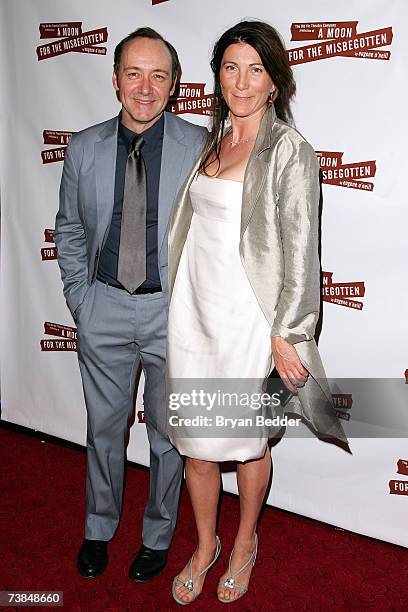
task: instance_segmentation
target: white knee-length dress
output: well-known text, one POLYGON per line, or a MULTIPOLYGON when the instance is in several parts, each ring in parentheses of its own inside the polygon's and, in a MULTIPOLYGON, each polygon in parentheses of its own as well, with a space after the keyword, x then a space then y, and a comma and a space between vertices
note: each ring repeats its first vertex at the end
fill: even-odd
MULTIPOLYGON (((192 220, 180 260, 169 310, 167 357, 168 379, 210 379, 220 381, 219 379, 248 380, 253 391, 261 391, 261 383, 271 370, 271 351, 270 326, 257 301, 242 264, 239 251, 242 195, 243 184, 237 181, 210 177, 200 174, 193 181, 190 188, 190 194, 193 210, 192 220)), ((259 435, 254 431, 244 437, 220 437, 209 430, 204 437, 190 436, 180 438, 179 427, 170 425, 168 429, 169 438, 182 455, 212 461, 243 461, 262 457, 268 440, 259 428, 259 435)), ((188 405, 183 407, 183 416, 188 415, 188 405)), ((210 415, 204 407, 203 414, 210 415)))

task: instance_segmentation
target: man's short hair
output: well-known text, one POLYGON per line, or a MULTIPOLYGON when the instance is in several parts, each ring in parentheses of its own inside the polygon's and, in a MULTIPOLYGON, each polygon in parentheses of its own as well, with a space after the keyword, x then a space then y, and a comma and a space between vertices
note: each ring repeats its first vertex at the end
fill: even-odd
POLYGON ((171 56, 172 66, 172 82, 174 83, 181 77, 181 67, 176 49, 165 39, 157 32, 153 29, 149 27, 141 27, 132 32, 117 44, 114 53, 114 71, 117 77, 119 76, 119 68, 123 50, 126 44, 131 41, 138 38, 147 38, 161 41, 167 48, 171 56))

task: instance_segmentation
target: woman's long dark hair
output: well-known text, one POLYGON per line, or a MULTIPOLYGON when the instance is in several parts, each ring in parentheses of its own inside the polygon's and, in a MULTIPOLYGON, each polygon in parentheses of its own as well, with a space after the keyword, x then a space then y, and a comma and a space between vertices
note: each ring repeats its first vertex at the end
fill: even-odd
POLYGON ((296 91, 296 86, 286 50, 278 32, 270 25, 261 21, 242 21, 223 33, 214 46, 211 62, 211 67, 214 74, 214 111, 211 129, 202 155, 202 159, 199 171, 206 173, 206 166, 211 156, 215 153, 215 157, 218 163, 218 171, 220 162, 219 158, 223 133, 229 109, 221 94, 220 71, 222 60, 225 51, 229 45, 237 43, 247 43, 257 51, 264 67, 271 78, 277 89, 277 97, 274 101, 275 110, 278 117, 287 122, 292 122, 292 114, 290 108, 290 102, 296 91))

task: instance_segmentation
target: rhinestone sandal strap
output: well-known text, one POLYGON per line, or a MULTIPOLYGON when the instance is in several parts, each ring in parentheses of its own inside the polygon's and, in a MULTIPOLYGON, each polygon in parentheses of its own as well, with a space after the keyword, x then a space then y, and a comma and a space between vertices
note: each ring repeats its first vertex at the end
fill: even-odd
POLYGON ((178 582, 190 591, 191 591, 195 599, 197 597, 194 586, 194 582, 202 575, 209 570, 209 569, 215 562, 217 560, 221 550, 221 544, 218 536, 216 536, 216 548, 214 556, 212 560, 197 576, 193 577, 192 565, 194 557, 194 553, 189 562, 189 576, 187 580, 183 580, 177 575, 174 580, 178 582))
POLYGON ((216 536, 216 549, 212 561, 208 564, 206 568, 205 568, 198 574, 196 578, 200 577, 203 573, 207 572, 210 568, 215 562, 217 560, 220 553, 221 547, 220 541, 218 536, 216 536))
POLYGON ((194 587, 194 582, 192 574, 192 564, 194 556, 194 553, 189 562, 189 577, 186 579, 181 579, 179 575, 174 578, 174 582, 177 583, 186 588, 193 594, 193 598, 196 598, 196 593, 194 587))
POLYGON ((219 582, 218 588, 227 588, 232 590, 236 589, 240 591, 241 595, 247 592, 248 588, 243 586, 238 583, 236 583, 234 579, 228 578, 230 579, 223 580, 219 582), (231 582, 228 581, 230 580, 231 582))
POLYGON ((251 562, 255 563, 256 555, 257 557, 258 541, 257 534, 255 534, 255 547, 251 555, 247 561, 237 572, 233 573, 231 571, 231 564, 232 556, 234 551, 233 549, 230 555, 228 571, 228 576, 227 580, 233 579, 235 578, 245 570, 251 562))
POLYGON ((177 584, 186 588, 192 593, 193 598, 192 600, 196 598, 197 596, 196 592, 194 588, 194 585, 192 581, 188 580, 187 581, 182 579, 178 576, 177 575, 174 579, 174 585, 176 585, 177 584), (191 588, 188 587, 190 586, 186 586, 189 582, 191 586, 191 588))

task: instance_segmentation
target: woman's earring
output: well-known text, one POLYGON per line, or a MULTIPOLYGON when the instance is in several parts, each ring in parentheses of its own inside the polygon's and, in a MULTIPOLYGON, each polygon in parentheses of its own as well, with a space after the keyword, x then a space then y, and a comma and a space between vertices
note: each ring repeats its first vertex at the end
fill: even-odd
POLYGON ((276 90, 272 91, 271 91, 267 100, 267 102, 270 106, 271 105, 273 104, 276 90))

